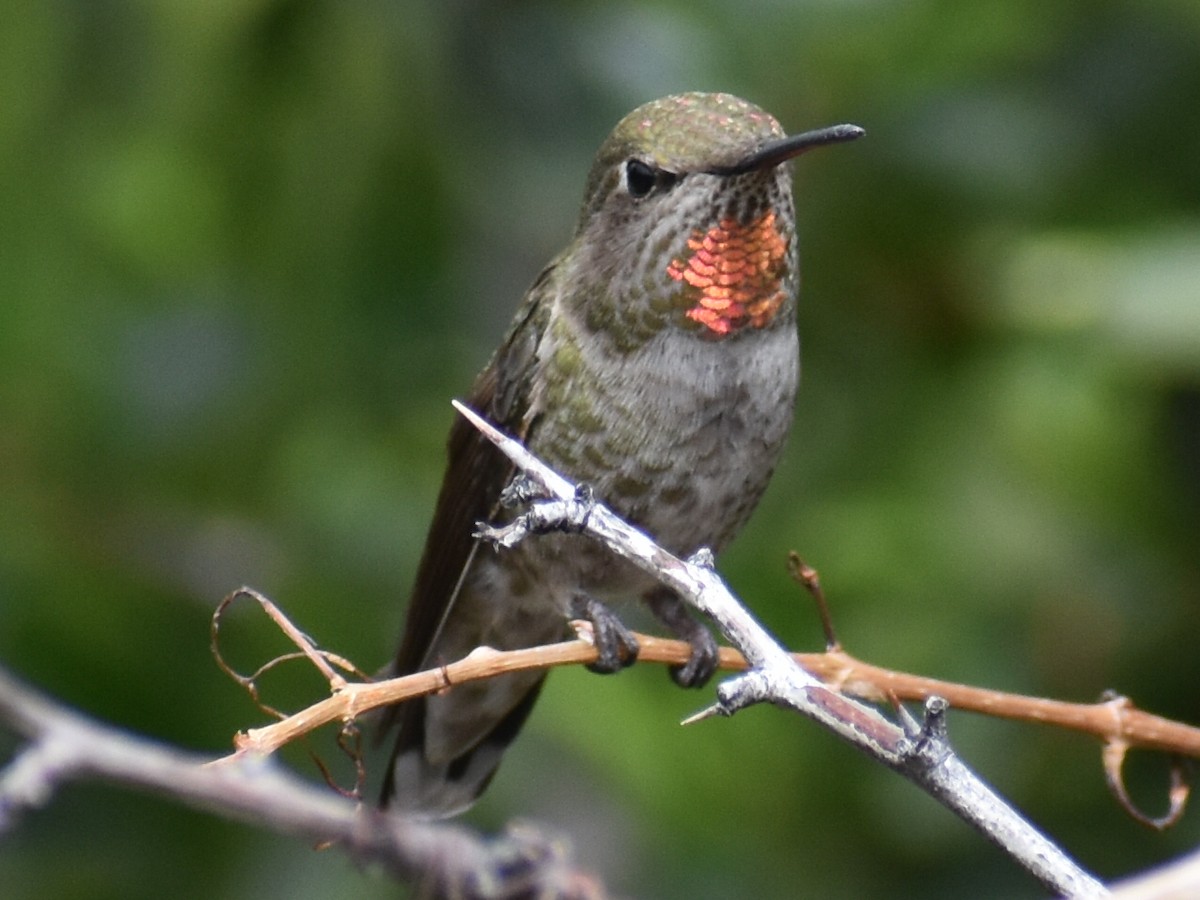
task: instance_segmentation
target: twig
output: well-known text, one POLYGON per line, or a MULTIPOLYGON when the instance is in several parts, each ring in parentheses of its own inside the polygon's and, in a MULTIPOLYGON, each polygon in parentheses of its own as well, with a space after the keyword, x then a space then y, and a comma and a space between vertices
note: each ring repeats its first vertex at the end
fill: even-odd
MULTIPOLYGON (((1065 702, 998 691, 910 674, 868 664, 842 650, 819 653, 793 653, 791 658, 829 687, 872 702, 924 701, 936 696, 948 700, 952 709, 1059 727, 1092 736, 1106 742, 1122 742, 1127 748, 1153 750, 1200 758, 1200 729, 1137 709, 1125 698, 1089 704, 1065 702)), ((273 724, 239 733, 233 740, 238 751, 268 754, 311 731, 331 723, 349 721, 366 712, 459 684, 510 672, 595 662, 595 649, 586 640, 576 640, 511 651, 479 650, 460 661, 408 676, 371 683, 350 682, 330 696, 273 724)), ((686 642, 635 632, 640 647, 639 662, 681 665, 689 659, 690 647, 686 642)), ((740 671, 748 667, 745 658, 736 648, 720 647, 719 670, 740 671)))
POLYGON ((605 892, 594 878, 573 868, 563 843, 546 837, 529 826, 512 828, 502 837, 487 842, 459 827, 419 822, 373 808, 362 808, 328 790, 310 785, 256 758, 245 755, 234 764, 210 767, 208 758, 170 748, 87 719, 38 694, 0 670, 0 717, 31 740, 0 775, 0 831, 12 826, 23 809, 43 806, 66 781, 94 778, 140 788, 219 815, 339 846, 358 860, 379 863, 399 877, 420 882, 427 896, 464 898, 512 898, 528 896, 598 900, 605 892))
MULTIPOLYGON (((1003 801, 956 757, 944 734, 944 700, 928 700, 926 720, 922 727, 901 729, 873 710, 827 687, 800 666, 733 597, 711 567, 711 553, 683 561, 664 550, 598 503, 581 504, 578 488, 540 462, 523 447, 457 401, 454 406, 507 455, 528 478, 543 488, 551 501, 539 504, 537 531, 553 516, 562 516, 564 531, 581 530, 660 580, 717 623, 724 634, 743 653, 753 668, 718 685, 718 702, 701 715, 730 715, 748 705, 762 701, 785 705, 813 719, 909 779, 966 820, 1015 859, 1048 888, 1063 896, 1105 897, 1105 887, 1003 801)), ((528 527, 519 517, 512 526, 497 530, 484 529, 483 535, 505 545, 521 539, 528 527)))
POLYGON ((792 551, 788 556, 788 572, 796 582, 803 586, 814 600, 825 637, 827 652, 841 651, 841 645, 833 625, 831 612, 816 570, 803 561, 796 552, 792 551))

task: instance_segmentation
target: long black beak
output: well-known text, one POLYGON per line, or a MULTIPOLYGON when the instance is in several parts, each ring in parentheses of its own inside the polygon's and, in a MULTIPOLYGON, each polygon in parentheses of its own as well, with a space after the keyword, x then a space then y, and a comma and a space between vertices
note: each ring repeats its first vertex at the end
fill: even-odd
POLYGON ((729 166, 717 167, 707 170, 711 174, 731 176, 774 167, 814 147, 851 141, 865 135, 865 129, 851 124, 840 124, 770 141, 743 159, 729 166))

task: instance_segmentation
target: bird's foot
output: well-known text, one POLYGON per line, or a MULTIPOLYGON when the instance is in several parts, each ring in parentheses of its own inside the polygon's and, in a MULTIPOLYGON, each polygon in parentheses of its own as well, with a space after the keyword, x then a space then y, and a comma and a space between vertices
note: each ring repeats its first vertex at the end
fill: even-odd
POLYGON ((574 618, 586 620, 592 625, 594 643, 598 656, 597 660, 586 667, 592 671, 602 674, 612 674, 636 661, 639 650, 638 641, 634 635, 606 605, 591 597, 580 594, 573 598, 570 612, 574 618))
POLYGON ((653 590, 646 599, 654 615, 679 638, 690 644, 690 654, 687 663, 669 668, 670 676, 680 687, 697 688, 707 683, 719 666, 719 647, 709 629, 692 617, 677 595, 667 588, 653 590))

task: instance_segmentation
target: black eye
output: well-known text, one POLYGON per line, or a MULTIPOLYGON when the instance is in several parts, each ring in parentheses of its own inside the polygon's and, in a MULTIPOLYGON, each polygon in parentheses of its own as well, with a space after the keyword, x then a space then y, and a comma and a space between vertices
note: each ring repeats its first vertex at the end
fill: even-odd
POLYGON ((650 165, 638 159, 630 159, 626 165, 626 182, 629 193, 635 198, 642 198, 648 195, 653 189, 658 181, 659 171, 650 165))

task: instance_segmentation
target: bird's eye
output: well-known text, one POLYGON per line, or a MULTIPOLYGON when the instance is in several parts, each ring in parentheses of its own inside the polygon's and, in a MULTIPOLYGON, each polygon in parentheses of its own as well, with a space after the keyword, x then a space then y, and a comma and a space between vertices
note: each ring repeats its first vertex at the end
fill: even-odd
POLYGON ((632 197, 640 199, 648 195, 656 185, 659 173, 657 169, 639 159, 631 159, 626 164, 626 183, 629 193, 632 197))

